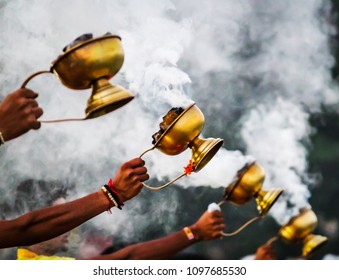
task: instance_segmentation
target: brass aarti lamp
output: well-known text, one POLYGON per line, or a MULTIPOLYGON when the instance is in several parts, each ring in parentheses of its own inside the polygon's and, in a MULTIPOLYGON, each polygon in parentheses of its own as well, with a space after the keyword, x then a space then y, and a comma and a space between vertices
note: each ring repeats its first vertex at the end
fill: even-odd
MULTIPOLYGON (((119 86, 113 85, 108 82, 119 71, 123 64, 124 58, 124 54, 121 42, 121 37, 108 33, 94 39, 91 34, 82 35, 64 49, 64 53, 52 62, 49 70, 36 72, 27 78, 20 87, 25 88, 27 84, 32 78, 44 73, 54 73, 58 78, 62 84, 71 89, 80 90, 92 88, 92 93, 87 102, 86 115, 84 119, 73 119, 55 120, 58 121, 64 121, 81 120, 95 118, 101 116, 119 108, 135 98, 130 92, 119 86)), ((47 122, 56 122, 54 121, 44 121, 47 122)))
POLYGON ((253 198, 255 199, 257 204, 257 208, 259 215, 246 223, 236 231, 231 233, 223 233, 224 236, 232 236, 238 233, 250 224, 256 220, 266 215, 273 205, 281 195, 283 191, 282 189, 275 189, 267 191, 261 189, 265 179, 265 173, 262 167, 255 161, 245 164, 244 167, 239 170, 231 184, 226 187, 224 194, 224 199, 217 204, 220 206, 227 201, 228 201, 237 205, 243 205, 249 202, 253 198))
POLYGON ((300 242, 303 242, 302 255, 303 257, 307 257, 311 254, 316 250, 325 245, 328 239, 324 236, 311 234, 317 226, 317 218, 315 214, 312 209, 304 209, 306 208, 300 210, 300 213, 296 216, 292 217, 288 223, 280 228, 278 235, 270 239, 266 244, 270 244, 279 239, 280 238, 288 244, 300 242))
POLYGON ((171 181, 159 187, 152 187, 144 184, 144 186, 152 190, 159 190, 168 186, 182 177, 188 175, 192 172, 198 172, 211 160, 223 144, 223 139, 217 138, 206 138, 208 139, 198 138, 203 129, 205 121, 203 113, 201 111, 195 103, 193 103, 183 110, 157 139, 153 147, 147 150, 140 155, 141 157, 151 150, 156 149, 167 155, 171 155, 172 156, 180 154, 188 148, 190 148, 192 153, 192 157, 188 166, 184 168, 184 173, 180 175, 171 181))

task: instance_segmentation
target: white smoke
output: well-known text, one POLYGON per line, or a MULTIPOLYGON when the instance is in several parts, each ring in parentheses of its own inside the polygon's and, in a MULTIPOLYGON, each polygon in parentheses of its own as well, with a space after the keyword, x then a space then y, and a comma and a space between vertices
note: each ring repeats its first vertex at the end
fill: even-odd
POLYGON ((308 122, 309 112, 319 111, 321 105, 331 104, 337 101, 337 96, 333 86, 329 69, 333 66, 334 61, 328 49, 328 36, 333 30, 330 26, 314 17, 322 12, 326 14, 325 1, 312 1, 308 3, 308 9, 304 9, 304 2, 285 1, 276 5, 271 1, 259 1, 260 5, 252 6, 256 13, 252 13, 252 19, 259 23, 250 26, 251 40, 260 43, 261 49, 254 59, 245 64, 247 71, 242 67, 246 76, 259 78, 258 86, 254 91, 260 95, 261 100, 259 106, 252 106, 250 113, 246 117, 241 133, 247 145, 247 152, 253 154, 266 170, 268 175, 265 185, 269 188, 284 188, 285 200, 280 200, 270 213, 282 224, 287 222, 290 217, 298 213, 298 209, 308 205, 307 201, 310 195, 308 188, 312 183, 312 179, 307 173, 308 168, 307 159, 307 142, 312 130, 308 122), (253 61, 257 66, 253 67, 253 61))
MULTIPOLYGON (((308 204, 307 149, 304 144, 312 131, 308 123, 308 112, 319 110, 320 105, 336 102, 329 70, 334 62, 328 47, 328 36, 334 31, 320 18, 319 10, 325 13, 330 1, 321 0, 297 1, 251 0, 181 1, 173 0, 119 1, 36 1, 0 0, 1 95, 5 94, 19 87, 27 76, 38 70, 48 70, 50 63, 58 56, 65 45, 83 33, 92 33, 98 37, 108 31, 121 36, 125 54, 125 62, 120 72, 110 81, 130 89, 137 96, 132 102, 117 111, 97 119, 76 123, 43 124, 42 129, 27 134, 6 144, 1 155, 1 196, 10 199, 10 188, 26 177, 49 180, 64 178, 76 181, 79 196, 93 191, 114 174, 118 166, 125 161, 138 156, 151 146, 151 135, 157 131, 162 116, 173 106, 185 106, 195 101, 206 117, 205 129, 210 132, 216 123, 221 134, 213 137, 230 137, 227 133, 229 122, 240 122, 239 130, 246 149, 245 153, 227 150, 227 140, 224 146, 203 170, 177 182, 182 187, 207 186, 217 187, 228 185, 239 168, 254 157, 266 170, 265 188, 284 188, 287 200, 279 201, 270 213, 282 224, 301 207, 308 204)), ((73 91, 62 86, 53 75, 45 75, 32 80, 27 86, 40 93, 39 101, 45 112, 43 119, 82 117, 90 91, 73 91)), ((160 180, 169 180, 182 173, 182 167, 188 163, 191 154, 188 150, 172 158, 153 150, 144 157, 151 176, 160 180)), ((115 232, 123 223, 125 228, 132 227, 124 215, 138 215, 141 206, 130 201, 131 211, 119 216, 112 226, 103 214, 94 222, 115 232)), ((175 210, 174 201, 162 200, 163 207, 175 210)))
POLYGON ((257 160, 263 167, 267 175, 266 176, 263 189, 277 188, 284 189, 284 195, 286 199, 280 199, 272 209, 271 214, 279 219, 278 221, 282 224, 286 223, 290 217, 297 215, 299 212, 298 208, 309 207, 307 200, 309 199, 310 193, 303 180, 307 171, 307 160, 306 162, 307 151, 303 142, 306 136, 310 135, 311 129, 308 123, 308 114, 302 111, 300 107, 289 101, 278 99, 276 103, 268 108, 264 105, 258 106, 256 110, 251 111, 243 127, 242 135, 247 144, 247 150, 252 154, 256 155, 257 160), (292 205, 289 208, 288 203, 292 205))
POLYGON ((323 260, 339 260, 339 256, 338 255, 328 254, 324 256, 323 260))
POLYGON ((195 43, 186 54, 191 63, 191 79, 198 82, 194 87, 193 99, 203 101, 209 117, 218 116, 213 119, 220 124, 227 119, 228 124, 223 126, 226 131, 231 119, 237 122, 237 116, 241 117, 240 135, 245 144, 245 153, 253 156, 266 172, 264 189, 279 188, 284 189, 284 194, 273 207, 270 212, 282 225, 299 212, 299 208, 308 206, 309 188, 314 182, 314 178, 307 172, 308 168, 307 157, 309 136, 314 132, 308 123, 309 113, 319 111, 322 105, 335 104, 338 100, 337 89, 332 80, 330 70, 334 63, 334 59, 329 50, 329 37, 337 31, 325 20, 330 8, 330 1, 308 1, 306 6, 305 1, 263 1, 237 1, 236 5, 228 1, 216 5, 193 7, 186 3, 177 4, 180 9, 191 12, 195 28, 195 43), (206 22, 211 22, 215 28, 210 28, 206 22))

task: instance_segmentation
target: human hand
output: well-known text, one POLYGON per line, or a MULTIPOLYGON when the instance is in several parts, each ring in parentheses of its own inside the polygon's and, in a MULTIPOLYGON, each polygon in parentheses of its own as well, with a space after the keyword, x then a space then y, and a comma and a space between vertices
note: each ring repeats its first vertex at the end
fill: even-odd
POLYGON ((274 260, 277 258, 275 249, 274 248, 272 244, 265 244, 259 247, 258 248, 256 252, 255 259, 256 260, 274 260))
POLYGON ((32 129, 40 129, 41 124, 37 119, 43 114, 43 110, 39 106, 36 100, 38 94, 28 89, 24 88, 23 89, 19 89, 7 95, 4 99, 0 104, 0 131, 2 134, 5 141, 13 139, 27 132, 32 129))
POLYGON ((204 240, 208 240, 215 239, 221 237, 222 237, 222 232, 225 228, 224 220, 222 212, 218 211, 207 211, 203 213, 203 214, 195 224, 190 227, 194 235, 195 239, 200 241, 204 240))
POLYGON ((121 165, 114 179, 113 180, 115 188, 119 195, 121 202, 127 201, 137 195, 141 190, 143 186, 142 182, 143 182, 149 179, 149 175, 147 173, 147 168, 144 166, 145 162, 140 158, 135 158, 121 165))

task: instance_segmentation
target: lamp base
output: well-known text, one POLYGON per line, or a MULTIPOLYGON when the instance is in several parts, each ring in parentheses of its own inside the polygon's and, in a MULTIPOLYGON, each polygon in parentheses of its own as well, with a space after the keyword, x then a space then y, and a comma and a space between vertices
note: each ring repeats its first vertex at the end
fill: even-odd
POLYGON ((302 253, 303 257, 307 257, 316 250, 318 249, 327 243, 328 239, 324 236, 318 235, 308 234, 310 235, 306 236, 303 242, 303 246, 302 253))
POLYGON ((85 111, 86 115, 86 119, 90 119, 98 117, 104 115, 113 111, 123 106, 132 100, 134 97, 131 92, 119 86, 112 85, 108 82, 106 78, 102 78, 95 81, 92 85, 92 93, 91 97, 87 100, 87 107, 85 111))
POLYGON ((273 189, 275 190, 263 191, 265 190, 260 190, 255 196, 258 211, 261 216, 266 215, 273 205, 277 200, 283 192, 283 190, 279 189, 273 189))
POLYGON ((188 145, 191 149, 192 153, 192 160, 194 163, 194 172, 198 172, 199 171, 211 160, 221 147, 223 144, 223 139, 218 138, 214 139, 215 138, 201 139, 197 137, 188 145))

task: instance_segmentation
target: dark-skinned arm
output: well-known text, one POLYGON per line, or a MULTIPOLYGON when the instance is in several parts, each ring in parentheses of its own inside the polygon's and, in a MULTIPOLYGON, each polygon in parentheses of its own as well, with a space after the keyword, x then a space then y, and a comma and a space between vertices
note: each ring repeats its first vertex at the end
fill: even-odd
MULTIPOLYGON (((67 203, 46 208, 30 212, 12 220, 4 220, 0 221, 0 248, 31 245, 37 243, 56 237, 78 226, 88 220, 109 209, 112 205, 109 199, 101 189, 100 191, 90 194, 82 198, 67 203)), ((139 158, 135 158, 121 165, 114 179, 114 186, 122 202, 129 200, 138 194, 143 187, 142 182, 148 180, 149 176, 143 160, 139 158)))
POLYGON ((206 211, 195 224, 189 227, 194 235, 194 239, 190 240, 186 235, 184 231, 182 230, 162 238, 128 246, 116 252, 110 254, 93 257, 88 259, 97 260, 113 260, 117 259, 126 260, 132 259, 136 260, 157 259, 169 259, 182 250, 198 242, 205 240, 212 240, 221 237, 221 233, 225 228, 223 221, 223 215, 220 211, 208 212, 206 211))
POLYGON ((109 208, 109 201, 103 192, 99 191, 74 201, 30 212, 19 217, 13 220, 8 221, 4 220, 0 221, 0 248, 31 245, 37 243, 53 238, 74 228, 103 212, 109 208))

